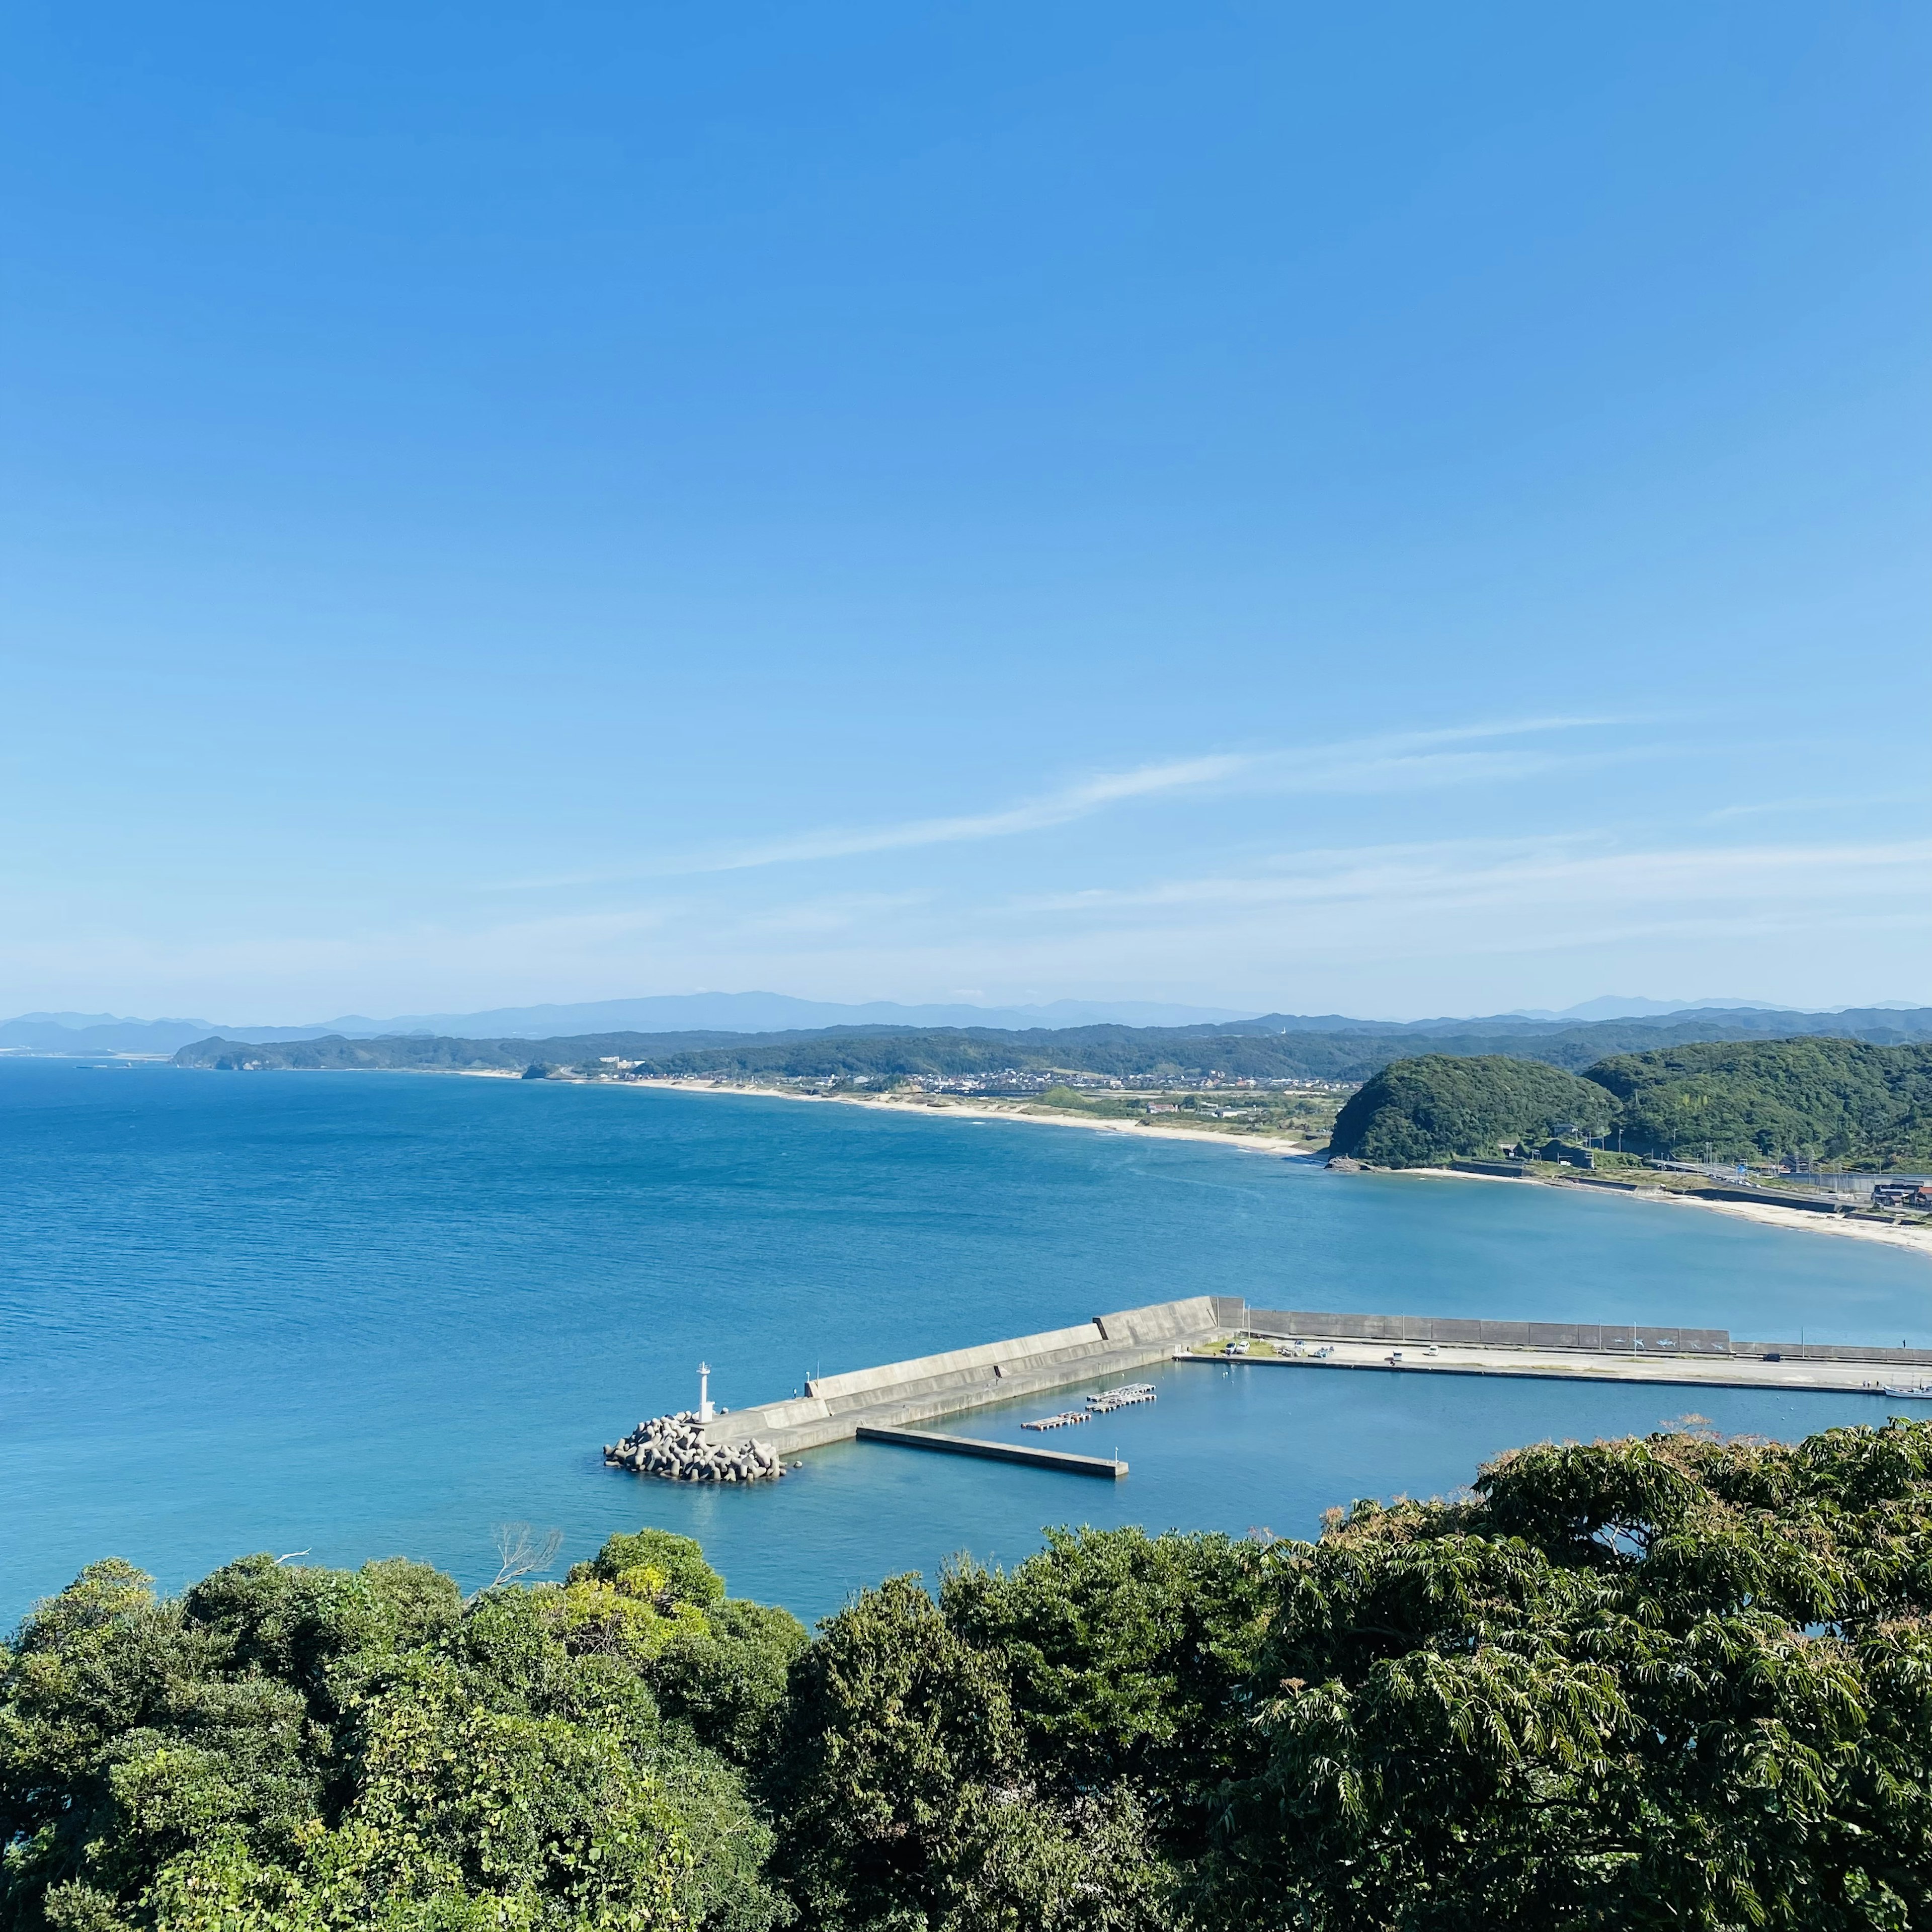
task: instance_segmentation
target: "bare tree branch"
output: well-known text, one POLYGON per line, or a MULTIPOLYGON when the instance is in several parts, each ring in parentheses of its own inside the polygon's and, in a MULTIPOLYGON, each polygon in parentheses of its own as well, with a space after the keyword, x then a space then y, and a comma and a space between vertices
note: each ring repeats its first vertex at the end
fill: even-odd
POLYGON ((562 1532, 556 1527, 540 1532, 528 1522, 500 1522, 493 1528, 493 1542, 500 1558, 500 1570, 486 1588, 495 1588, 530 1574, 539 1574, 551 1568, 562 1542, 562 1532))

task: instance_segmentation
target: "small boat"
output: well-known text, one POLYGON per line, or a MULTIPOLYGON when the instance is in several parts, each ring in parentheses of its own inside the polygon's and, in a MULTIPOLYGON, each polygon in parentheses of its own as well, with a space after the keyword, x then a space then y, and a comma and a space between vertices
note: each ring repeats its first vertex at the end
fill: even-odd
POLYGON ((1914 1385, 1884 1385, 1881 1392, 1887 1396, 1895 1399, 1916 1400, 1932 1401, 1932 1384, 1922 1384, 1914 1385))

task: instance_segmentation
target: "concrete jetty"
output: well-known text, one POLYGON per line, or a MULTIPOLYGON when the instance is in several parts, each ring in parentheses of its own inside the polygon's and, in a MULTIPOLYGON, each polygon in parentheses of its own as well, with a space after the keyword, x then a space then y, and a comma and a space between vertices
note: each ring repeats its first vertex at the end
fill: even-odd
MULTIPOLYGON (((724 1448, 758 1441, 782 1456, 858 1436, 866 1430, 900 1430, 987 1406, 1045 1394, 1090 1380, 1115 1378, 1169 1359, 1178 1351, 1224 1331, 1245 1308, 1238 1299, 1199 1295, 1115 1312, 1072 1327, 808 1380, 802 1397, 720 1414, 703 1426, 706 1440, 724 1448)), ((1029 1451, 1013 1444, 1011 1460, 1026 1460, 1060 1452, 1029 1451)))
POLYGON ((1063 1472, 1118 1479, 1126 1476, 1130 1466, 1124 1460, 1097 1457, 1026 1445, 1000 1442, 943 1433, 868 1424, 856 1427, 856 1438, 921 1450, 1018 1463, 1063 1472))

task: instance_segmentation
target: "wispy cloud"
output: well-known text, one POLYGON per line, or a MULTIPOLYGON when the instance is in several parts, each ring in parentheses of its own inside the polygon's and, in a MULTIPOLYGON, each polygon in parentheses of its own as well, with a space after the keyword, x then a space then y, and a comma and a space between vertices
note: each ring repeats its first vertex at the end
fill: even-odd
POLYGON ((917 890, 801 891, 740 899, 703 888, 654 894, 636 904, 579 904, 533 916, 444 923, 433 920, 274 937, 211 931, 185 950, 104 926, 76 949, 16 921, 0 941, 0 967, 50 981, 62 972, 90 989, 89 1005, 134 1006, 120 985, 86 980, 88 970, 165 986, 167 1008, 229 1016, 261 1004, 242 990, 267 976, 291 988, 278 1018, 310 1012, 482 1005, 503 996, 591 998, 646 987, 775 985, 827 997, 928 998, 967 985, 1006 998, 1024 986, 1046 998, 1105 988, 1284 1011, 1464 1011, 1556 1001, 1533 989, 1536 962, 1574 955, 1574 964, 1547 969, 1579 997, 1606 972, 1674 986, 1685 970, 1803 1004, 1925 994, 1926 934, 1932 927, 1932 839, 1628 844, 1607 830, 1593 834, 1388 843, 1280 853, 1270 860, 1084 891, 986 895, 923 883, 917 890), (401 975, 413 996, 370 990, 401 975))
POLYGON ((1128 801, 1226 783, 1252 772, 1262 760, 1253 754, 1228 754, 1174 760, 1096 776, 1011 807, 984 813, 916 820, 892 826, 850 830, 826 829, 725 853, 694 858, 676 868, 692 872, 722 872, 1006 837, 1064 824, 1128 801))
POLYGON ((1608 842, 1568 838, 1512 842, 1456 842, 1296 853, 1249 872, 1167 880, 1135 886, 1036 896, 1013 902, 1016 910, 1062 914, 1374 903, 1406 918, 1420 910, 1582 901, 1608 905, 1694 898, 1704 903, 1784 896, 1810 902, 1922 889, 1932 872, 1932 839, 1804 845, 1714 846, 1634 851, 1606 849, 1608 842))
POLYGON ((1895 790, 1878 794, 1788 798, 1756 802, 1737 803, 1715 809, 1706 814, 1706 823, 1718 824, 1746 818, 1798 812, 1809 813, 1923 802, 1926 794, 1921 790, 1895 790))
POLYGON ((1604 718, 1554 717, 1490 722, 1285 749, 1216 753, 1163 760, 1078 779, 1031 799, 984 812, 918 818, 882 826, 821 827, 782 837, 670 856, 619 871, 525 880, 498 889, 524 890, 633 883, 650 878, 692 877, 1003 838, 1060 827, 1137 801, 1216 790, 1278 794, 1361 795, 1519 780, 1637 754, 1631 752, 1582 753, 1496 743, 1621 722, 1604 718))
POLYGON ((721 872, 1004 838, 1064 825, 1123 804, 1164 795, 1222 789, 1312 793, 1370 793, 1477 782, 1540 774, 1566 760, 1557 752, 1520 749, 1457 751, 1448 747, 1479 741, 1548 734, 1607 720, 1555 718, 1478 724, 1285 750, 1211 754, 1162 762, 1085 778, 1018 805, 982 813, 922 819, 880 827, 825 830, 689 860, 666 871, 721 872))
MULTIPOLYGON (((1448 986, 1482 981, 1496 1003, 1496 960, 1616 955, 1622 970, 1675 971, 1691 952, 1720 972, 1772 969, 1786 985, 1798 973, 1835 986, 1846 973, 1896 982, 1876 998, 1912 993, 1923 983, 1923 935, 1932 928, 1932 840, 1623 850, 1604 838, 1451 842, 1304 852, 1234 872, 1090 891, 1021 895, 969 907, 939 902, 897 922, 883 942, 904 983, 970 964, 992 982, 1069 986, 1125 970, 1138 985, 1223 988, 1231 998, 1294 1010, 1360 1010, 1364 983, 1400 984, 1409 1010, 1460 1010, 1448 986), (1310 1006, 1306 988, 1318 980, 1331 988, 1310 1006)), ((880 935, 872 931, 828 938, 818 962, 881 965, 880 935)))

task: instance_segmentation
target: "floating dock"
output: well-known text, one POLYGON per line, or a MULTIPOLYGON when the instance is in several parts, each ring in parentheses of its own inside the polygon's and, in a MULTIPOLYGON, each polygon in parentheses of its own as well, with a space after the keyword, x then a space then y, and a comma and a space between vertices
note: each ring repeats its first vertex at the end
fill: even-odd
POLYGON ((1154 1402, 1158 1395, 1154 1384, 1138 1383, 1125 1385, 1090 1394, 1085 1398, 1085 1409, 1088 1415, 1108 1414, 1124 1407, 1154 1402))
POLYGON ((1101 1458, 1022 1444, 1004 1443, 938 1432, 862 1424, 856 1430, 856 1439, 923 1450, 1017 1463, 1067 1473, 1118 1479, 1127 1475, 1130 1466, 1124 1460, 1101 1458))

